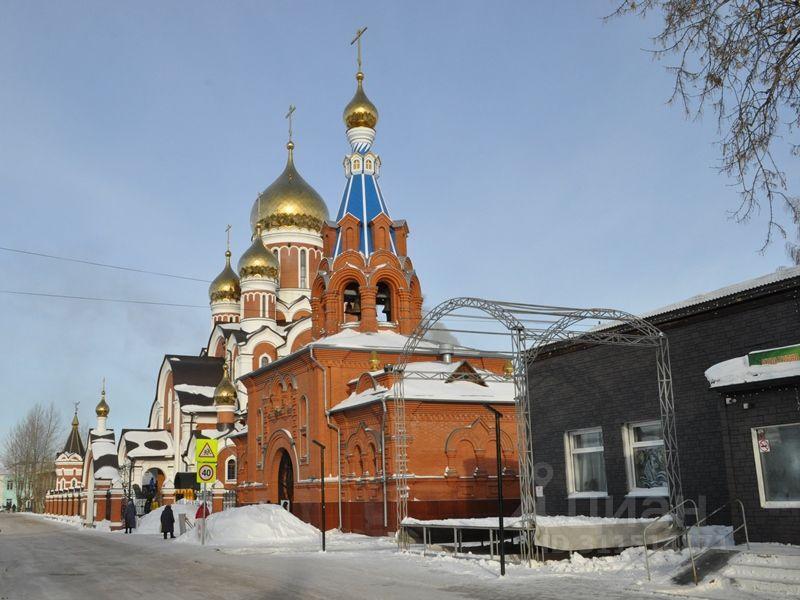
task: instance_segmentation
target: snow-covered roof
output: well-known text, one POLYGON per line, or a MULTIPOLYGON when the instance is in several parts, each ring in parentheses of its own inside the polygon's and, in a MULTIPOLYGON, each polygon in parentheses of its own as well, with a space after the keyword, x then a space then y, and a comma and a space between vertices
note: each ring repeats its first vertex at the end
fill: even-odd
MULTIPOLYGON (((403 387, 403 397, 407 400, 470 403, 514 403, 514 381, 498 381, 495 375, 488 371, 478 369, 474 370, 477 375, 487 379, 482 384, 467 380, 453 379, 445 376, 455 371, 463 365, 464 361, 453 363, 432 362, 415 362, 407 364, 403 387), (424 375, 416 378, 414 372, 424 375), (441 378, 435 375, 442 374, 441 378)), ((347 398, 332 408, 330 412, 337 412, 385 400, 390 400, 396 397, 394 387, 390 388, 378 385, 359 392, 354 392, 347 398)))
MULTIPOLYGON (((409 338, 405 336, 392 331, 362 332, 352 329, 345 329, 335 334, 325 337, 312 343, 315 347, 387 350, 401 351, 409 338)), ((438 350, 439 343, 423 340, 418 344, 418 349, 438 350)))
POLYGON ((95 479, 108 480, 114 481, 119 477, 117 456, 114 430, 108 430, 100 433, 93 429, 89 432, 90 448, 91 448, 95 479))
MULTIPOLYGON (((748 355, 731 359, 715 364, 705 371, 706 378, 709 382, 711 388, 721 388, 789 378, 800 378, 800 354, 788 354, 788 360, 766 364, 751 364, 750 356, 767 351, 754 351, 748 355)), ((784 348, 772 349, 782 351, 784 348)), ((787 350, 795 347, 788 346, 787 350)))
POLYGON ((667 305, 640 315, 646 319, 667 313, 712 301, 789 279, 800 277, 800 266, 788 268, 782 267, 772 273, 737 283, 709 292, 696 295, 684 300, 667 305))
POLYGON ((174 455, 172 437, 166 430, 123 430, 120 441, 120 446, 125 448, 125 456, 132 458, 159 457, 170 457, 174 455))

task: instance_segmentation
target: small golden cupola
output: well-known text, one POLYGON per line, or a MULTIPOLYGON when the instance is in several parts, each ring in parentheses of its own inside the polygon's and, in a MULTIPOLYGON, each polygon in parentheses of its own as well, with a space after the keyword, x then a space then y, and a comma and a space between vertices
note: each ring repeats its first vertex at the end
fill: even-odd
POLYGON ((346 106, 343 113, 343 119, 345 124, 348 129, 359 127, 367 127, 375 130, 378 120, 378 111, 376 107, 365 94, 363 87, 364 73, 360 70, 356 73, 357 89, 354 96, 346 106))
POLYGON ((284 170, 273 183, 268 186, 257 198, 251 210, 251 228, 254 233, 258 225, 265 231, 288 227, 303 229, 319 233, 323 224, 329 217, 327 206, 322 198, 313 187, 306 182, 296 169, 293 158, 294 143, 290 139, 286 146, 288 153, 287 162, 284 170))
POLYGON ((209 287, 209 297, 211 303, 231 301, 238 302, 241 295, 241 291, 239 278, 231 266, 231 253, 228 249, 225 254, 226 259, 226 263, 224 268, 211 283, 209 287))
POLYGON ((243 253, 238 263, 238 271, 241 279, 250 278, 256 278, 278 280, 279 264, 275 255, 266 248, 262 239, 262 227, 258 222, 251 246, 243 253))
POLYGON ((96 416, 106 418, 110 412, 110 408, 106 401, 106 395, 105 386, 103 382, 103 388, 101 392, 101 398, 99 402, 96 407, 96 416))
POLYGON ((223 375, 219 383, 216 387, 214 393, 214 406, 235 406, 237 403, 237 392, 230 378, 228 364, 226 361, 223 367, 223 375))

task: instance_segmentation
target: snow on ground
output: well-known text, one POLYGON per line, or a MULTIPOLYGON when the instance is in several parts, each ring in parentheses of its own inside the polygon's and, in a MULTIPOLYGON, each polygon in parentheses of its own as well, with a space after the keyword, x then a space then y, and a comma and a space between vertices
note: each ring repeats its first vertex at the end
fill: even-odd
POLYGON ((34 513, 25 512, 21 514, 23 514, 42 517, 48 520, 55 521, 64 524, 76 527, 82 527, 82 521, 80 516, 72 516, 50 515, 42 515, 34 513))
MULTIPOLYGON (((141 517, 138 521, 137 526, 133 533, 140 534, 161 534, 161 516, 164 510, 162 506, 141 517)), ((175 532, 179 534, 179 525, 178 527, 179 514, 185 514, 189 525, 194 525, 194 516, 197 510, 197 503, 180 501, 171 505, 175 518, 175 532)))
MULTIPOLYGON (((318 545, 321 537, 320 530, 299 519, 278 505, 272 504, 258 504, 235 508, 212 514, 206 520, 206 544, 212 546, 254 546, 293 547, 307 545, 318 545)), ((194 543, 201 543, 200 528, 196 527, 179 538, 179 542, 194 543)))

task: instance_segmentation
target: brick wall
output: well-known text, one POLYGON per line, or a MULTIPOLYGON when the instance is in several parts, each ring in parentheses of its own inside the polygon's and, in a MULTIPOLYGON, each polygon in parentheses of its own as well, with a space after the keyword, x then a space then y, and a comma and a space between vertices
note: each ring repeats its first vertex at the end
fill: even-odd
MULTIPOLYGON (((759 495, 756 468, 757 457, 754 451, 751 432, 752 428, 800 422, 800 407, 798 403, 798 386, 785 388, 761 390, 757 392, 726 394, 736 399, 736 403, 726 406, 724 402, 724 396, 718 396, 718 402, 722 407, 722 435, 726 457, 726 473, 732 497, 739 498, 744 505, 751 541, 768 541, 797 544, 800 539, 800 508, 762 508, 759 495), (743 409, 743 402, 749 402, 750 409, 743 409)), ((738 515, 734 514, 734 522, 738 524, 738 515)), ((736 538, 741 542, 744 538, 740 535, 736 538)))

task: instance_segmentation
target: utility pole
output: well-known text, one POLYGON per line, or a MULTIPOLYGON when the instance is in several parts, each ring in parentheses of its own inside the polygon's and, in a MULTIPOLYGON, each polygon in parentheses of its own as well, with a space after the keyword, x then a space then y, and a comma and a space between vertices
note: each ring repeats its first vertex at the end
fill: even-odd
POLYGON ((496 449, 497 467, 497 487, 498 503, 499 525, 499 551, 501 571, 501 576, 505 576, 505 554, 504 543, 505 539, 504 530, 504 510, 503 487, 502 459, 501 448, 501 438, 500 421, 502 414, 488 403, 483 406, 494 414, 495 422, 496 449))
POLYGON ((325 466, 324 461, 325 445, 316 440, 311 441, 320 448, 320 474, 321 496, 321 521, 322 543, 322 551, 326 552, 326 541, 325 537, 326 521, 325 490, 325 483, 324 470, 325 466))

